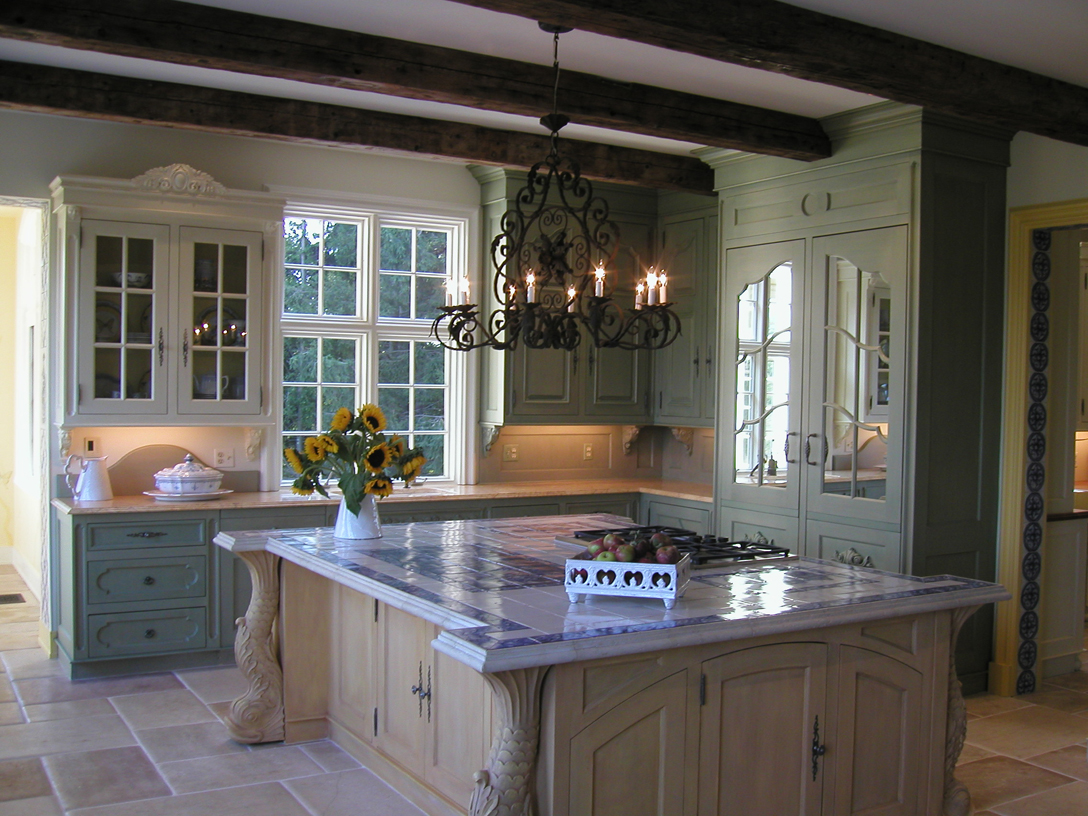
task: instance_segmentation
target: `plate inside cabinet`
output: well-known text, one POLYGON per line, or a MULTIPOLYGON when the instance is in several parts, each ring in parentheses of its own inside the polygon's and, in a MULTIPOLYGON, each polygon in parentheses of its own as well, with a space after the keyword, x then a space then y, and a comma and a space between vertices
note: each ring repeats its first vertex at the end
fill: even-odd
POLYGON ((117 305, 109 301, 96 301, 95 320, 95 339, 100 342, 119 342, 121 335, 121 311, 117 305))

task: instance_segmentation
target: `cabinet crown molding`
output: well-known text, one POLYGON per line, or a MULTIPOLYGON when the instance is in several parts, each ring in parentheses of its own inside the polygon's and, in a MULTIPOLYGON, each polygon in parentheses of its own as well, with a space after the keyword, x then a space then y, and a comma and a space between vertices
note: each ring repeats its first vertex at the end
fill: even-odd
POLYGON ((153 168, 134 178, 132 182, 135 186, 150 191, 198 196, 221 196, 227 193, 226 187, 218 182, 210 175, 183 163, 176 163, 171 165, 153 168))

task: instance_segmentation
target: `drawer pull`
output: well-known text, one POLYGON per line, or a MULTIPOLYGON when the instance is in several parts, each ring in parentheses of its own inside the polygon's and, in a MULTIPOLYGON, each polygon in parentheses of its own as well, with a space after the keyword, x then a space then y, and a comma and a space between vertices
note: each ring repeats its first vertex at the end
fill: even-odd
POLYGON ((152 639, 156 636, 157 632, 154 628, 150 628, 145 630, 144 637, 147 639, 152 639))
POLYGON ((164 536, 168 534, 163 531, 142 531, 126 534, 127 537, 140 538, 151 538, 164 536))
POLYGON ((155 584, 155 578, 149 575, 142 580, 144 585, 150 586, 155 584))

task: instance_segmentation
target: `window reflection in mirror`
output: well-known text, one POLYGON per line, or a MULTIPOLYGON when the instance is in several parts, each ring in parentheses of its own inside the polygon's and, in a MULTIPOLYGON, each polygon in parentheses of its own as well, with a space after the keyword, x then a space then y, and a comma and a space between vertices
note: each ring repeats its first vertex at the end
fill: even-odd
POLYGON ((831 257, 829 261, 824 320, 825 371, 823 449, 813 453, 813 458, 823 455, 823 491, 855 498, 883 500, 885 495, 887 455, 892 306, 890 287, 880 273, 862 270, 847 259, 831 257))
MULTIPOLYGON (((737 482, 772 487, 785 487, 788 474, 785 451, 789 429, 789 404, 792 297, 792 266, 788 263, 777 266, 761 279, 747 286, 738 297, 736 385, 735 476, 737 482)), ((788 457, 796 459, 796 451, 788 457)))

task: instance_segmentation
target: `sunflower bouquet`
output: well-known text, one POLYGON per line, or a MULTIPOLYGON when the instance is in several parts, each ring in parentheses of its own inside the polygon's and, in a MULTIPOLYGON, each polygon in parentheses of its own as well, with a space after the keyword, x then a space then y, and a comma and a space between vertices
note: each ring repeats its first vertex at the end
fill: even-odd
POLYGON ((389 439, 384 432, 387 421, 378 405, 366 404, 355 413, 345 407, 338 408, 327 432, 305 439, 302 452, 290 446, 284 449, 285 460, 298 475, 291 490, 298 495, 310 495, 315 491, 328 498, 327 484, 336 478, 349 512, 357 514, 367 493, 382 499, 393 492, 393 479, 401 479, 408 485, 419 476, 426 461, 419 448, 408 449, 404 438, 394 434, 389 439))

